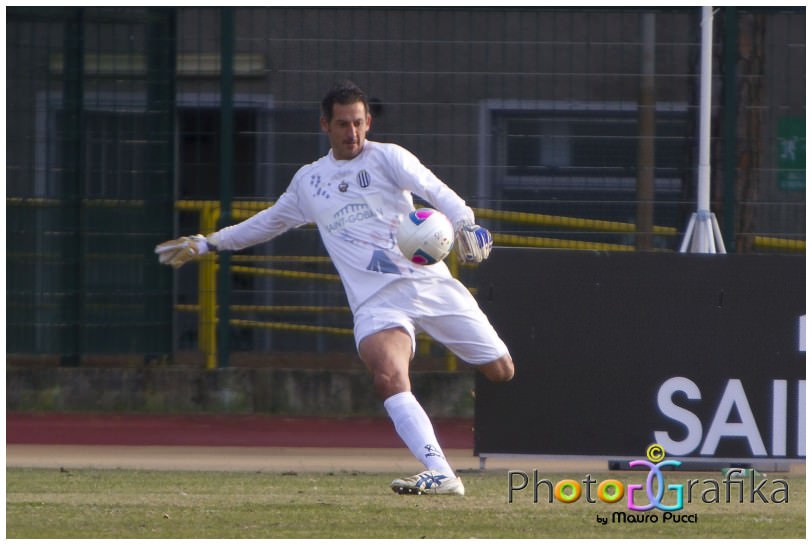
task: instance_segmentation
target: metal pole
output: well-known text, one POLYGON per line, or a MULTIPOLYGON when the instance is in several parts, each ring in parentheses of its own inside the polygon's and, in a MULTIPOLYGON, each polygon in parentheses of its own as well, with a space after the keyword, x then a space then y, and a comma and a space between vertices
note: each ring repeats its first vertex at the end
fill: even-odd
POLYGON ((654 139, 656 135, 655 65, 655 13, 644 13, 641 20, 642 52, 639 110, 639 133, 637 189, 637 250, 650 250, 652 246, 654 187, 654 172, 655 158, 654 139))
POLYGON ((65 25, 63 87, 63 103, 65 123, 63 168, 65 183, 63 188, 69 213, 65 214, 65 218, 71 218, 63 225, 66 230, 72 229, 71 236, 65 239, 70 248, 69 255, 74 261, 72 270, 65 277, 68 282, 66 291, 72 292, 73 297, 66 298, 67 312, 71 326, 67 341, 61 348, 60 366, 80 366, 84 350, 85 318, 84 312, 85 296, 85 277, 86 213, 83 202, 84 190, 84 137, 85 133, 84 90, 84 8, 79 7, 72 12, 65 25))
POLYGON ((723 153, 724 207, 723 220, 726 245, 731 248, 735 248, 735 197, 737 149, 737 119, 738 101, 737 78, 738 50, 738 13, 736 7, 726 7, 724 14, 724 85, 724 117, 722 149, 723 153))
MULTIPOLYGON (((152 216, 150 226, 163 238, 170 238, 173 234, 175 158, 174 150, 176 105, 176 8, 153 7, 148 9, 147 36, 147 72, 146 76, 147 94, 147 140, 152 143, 152 151, 147 158, 151 174, 147 179, 152 186, 145 192, 146 208, 152 216)), ((151 244, 144 244, 145 261, 152 265, 144 268, 144 285, 149 291, 149 301, 146 305, 147 322, 150 326, 141 328, 138 334, 139 345, 144 347, 145 358, 164 358, 172 354, 175 335, 172 284, 173 274, 155 261, 151 244)))
POLYGON ((710 210, 710 153, 711 113, 712 45, 713 12, 711 6, 702 6, 701 39, 700 96, 699 162, 698 167, 697 202, 697 212, 702 213, 710 210))
POLYGON ((697 209, 688 225, 680 251, 689 251, 699 253, 726 253, 721 236, 718 232, 718 223, 710 209, 710 155, 712 48, 713 12, 712 7, 703 7, 701 22, 700 104, 699 156, 697 176, 697 209))
MULTIPOLYGON (((234 78, 233 67, 234 41, 234 8, 224 7, 221 11, 221 69, 220 88, 221 100, 220 123, 220 165, 219 178, 220 208, 219 229, 231 224, 232 179, 234 155, 233 150, 233 82, 234 78)), ((225 367, 229 366, 230 338, 230 318, 229 314, 231 285, 230 264, 230 253, 220 252, 219 259, 217 297, 218 304, 217 345, 218 367, 225 367)))

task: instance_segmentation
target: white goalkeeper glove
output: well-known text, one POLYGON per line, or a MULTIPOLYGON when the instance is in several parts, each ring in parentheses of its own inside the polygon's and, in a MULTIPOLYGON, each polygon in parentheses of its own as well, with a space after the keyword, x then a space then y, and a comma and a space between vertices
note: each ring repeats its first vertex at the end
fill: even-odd
POLYGON ((493 239, 491 233, 486 229, 467 220, 464 220, 457 223, 456 227, 455 248, 459 261, 466 262, 479 263, 488 258, 493 244, 493 239))
POLYGON ((155 252, 158 256, 160 263, 169 265, 176 269, 180 267, 189 261, 196 259, 203 255, 209 251, 209 244, 205 236, 199 235, 185 236, 158 244, 155 248, 155 252))

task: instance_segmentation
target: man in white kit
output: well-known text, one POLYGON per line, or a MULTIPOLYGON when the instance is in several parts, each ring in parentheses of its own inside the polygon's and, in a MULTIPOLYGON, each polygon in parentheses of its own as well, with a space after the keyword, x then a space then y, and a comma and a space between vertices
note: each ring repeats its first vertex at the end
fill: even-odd
POLYGON ((408 366, 415 352, 415 331, 424 331, 494 382, 510 381, 515 369, 507 348, 467 289, 452 276, 444 262, 426 266, 415 265, 401 254, 394 237, 401 220, 414 209, 412 193, 417 195, 448 216, 455 228, 455 249, 461 261, 480 262, 488 257, 493 241, 489 231, 475 224, 473 212, 461 198, 408 151, 398 145, 365 140, 372 121, 366 94, 351 81, 336 83, 322 101, 321 128, 328 136, 331 148, 323 158, 301 168, 275 204, 244 221, 211 234, 183 237, 155 246, 161 262, 177 267, 210 251, 243 249, 269 240, 290 229, 309 223, 316 223, 323 242, 341 278, 354 318, 354 334, 359 355, 371 374, 376 394, 381 398, 399 436, 426 470, 414 476, 393 481, 390 487, 399 494, 464 494, 464 486, 445 458, 427 414, 411 392, 408 366))

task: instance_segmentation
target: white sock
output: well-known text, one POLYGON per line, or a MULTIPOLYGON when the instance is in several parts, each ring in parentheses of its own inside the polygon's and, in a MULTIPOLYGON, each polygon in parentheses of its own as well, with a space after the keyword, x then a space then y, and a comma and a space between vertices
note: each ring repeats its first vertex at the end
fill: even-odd
POLYGON ((412 393, 407 391, 391 396, 384 401, 384 406, 397 432, 414 456, 429 469, 433 470, 453 478, 455 474, 446 460, 434 433, 433 427, 426 413, 412 393))

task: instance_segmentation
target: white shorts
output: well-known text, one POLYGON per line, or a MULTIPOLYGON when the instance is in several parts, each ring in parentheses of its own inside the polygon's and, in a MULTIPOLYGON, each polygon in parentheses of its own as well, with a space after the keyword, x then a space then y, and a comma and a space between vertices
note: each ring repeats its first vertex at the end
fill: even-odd
POLYGON ((507 348, 467 288, 454 278, 432 278, 428 279, 397 279, 364 302, 356 311, 354 317, 354 333, 357 348, 364 338, 379 331, 400 326, 410 335, 412 343, 412 356, 415 352, 415 332, 424 332, 445 346, 465 362, 475 365, 489 363, 509 353, 507 348))

